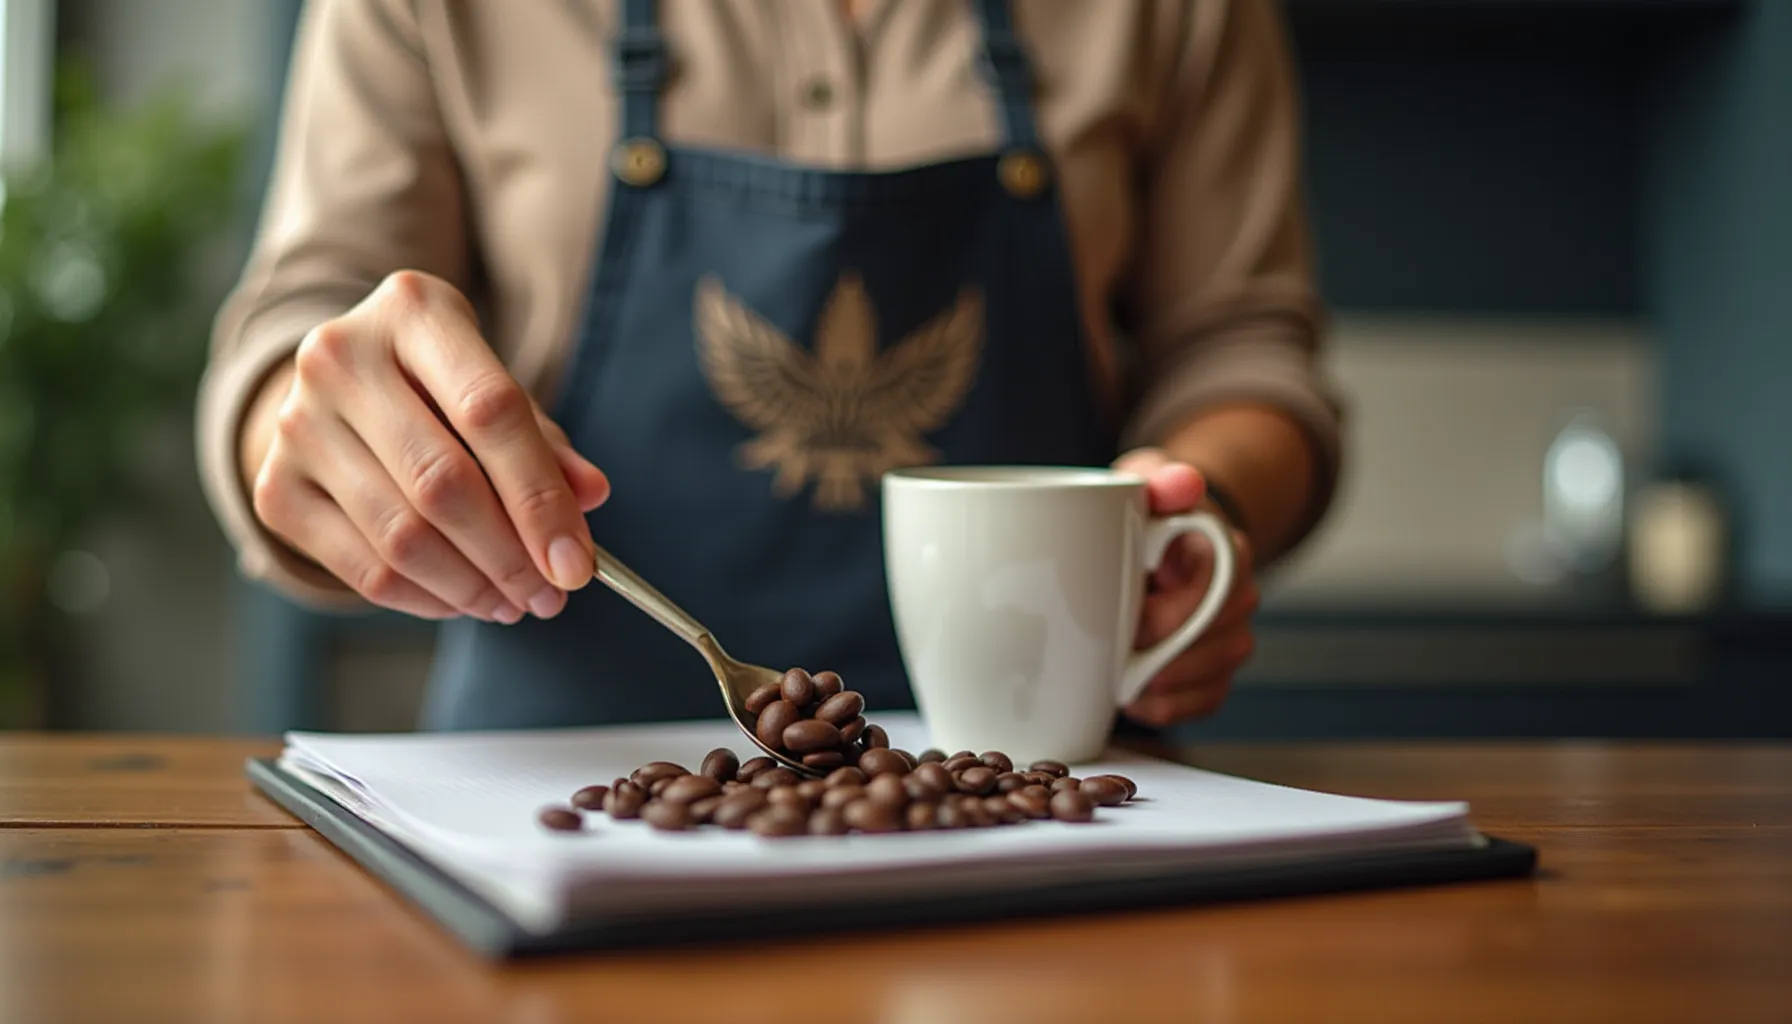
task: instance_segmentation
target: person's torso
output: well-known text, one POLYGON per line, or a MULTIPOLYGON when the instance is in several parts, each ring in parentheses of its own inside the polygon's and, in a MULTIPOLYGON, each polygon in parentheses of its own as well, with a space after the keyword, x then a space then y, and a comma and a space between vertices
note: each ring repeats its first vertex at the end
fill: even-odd
MULTIPOLYGON (((661 144, 663 70, 651 4, 631 3, 630 94, 606 164, 617 177, 593 245, 599 256, 581 304, 575 353, 548 409, 580 451, 611 476, 612 498, 589 518, 603 557, 621 557, 749 662, 840 672, 879 709, 911 704, 888 605, 877 488, 884 470, 925 463, 1104 465, 1116 455, 1114 422, 1101 411, 1050 161, 1040 161, 1027 55, 1010 34, 1007 0, 980 0, 978 47, 959 56, 1001 111, 1000 135, 979 154, 883 172, 826 169, 719 146, 661 144)), ((446 728, 628 722, 702 716, 716 712, 702 660, 622 598, 596 587, 575 594, 559 618, 507 627, 467 621, 448 624, 426 720, 446 728)))
MULTIPOLYGON (((579 0, 565 3, 421 3, 421 47, 430 66, 445 129, 463 173, 491 340, 526 387, 553 389, 572 348, 594 246, 612 186, 607 158, 620 124, 611 51, 619 5, 579 0)), ((981 37, 972 5, 958 0, 875 1, 856 27, 835 0, 678 0, 659 5, 673 68, 659 105, 660 133, 669 143, 751 151, 795 164, 849 170, 885 169, 936 162, 991 150, 1001 140, 1001 114, 974 60, 981 37)), ((1110 313, 1122 292, 1137 236, 1137 168, 1149 159, 1173 80, 1219 33, 1225 4, 1020 0, 1013 16, 1039 82, 1034 105, 1041 141, 1054 162, 1097 385, 1117 402, 1123 374, 1110 313)))

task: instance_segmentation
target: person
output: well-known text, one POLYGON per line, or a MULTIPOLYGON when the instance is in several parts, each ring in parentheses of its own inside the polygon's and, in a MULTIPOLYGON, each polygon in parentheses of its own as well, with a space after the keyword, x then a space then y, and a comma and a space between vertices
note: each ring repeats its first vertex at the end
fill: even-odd
MULTIPOLYGON (((708 717, 718 714, 705 663, 685 644, 592 579, 595 542, 650 580, 747 662, 836 670, 876 708, 913 708, 884 590, 877 491, 881 471, 918 462, 1118 466, 1145 475, 1156 513, 1209 507, 1228 517, 1248 566, 1216 625, 1125 710, 1125 720, 1154 728, 1213 713, 1252 648, 1258 572, 1303 542, 1329 506, 1340 459, 1341 406, 1319 370, 1324 310, 1314 282, 1301 185, 1295 76, 1273 0, 1111 3, 984 0, 622 0, 511 4, 312 0, 301 14, 268 199, 244 273, 220 311, 197 410, 208 493, 248 575, 322 609, 380 608, 443 622, 420 723, 428 729, 521 728, 708 717)), ((1154 574, 1137 641, 1153 642, 1188 617, 1205 587, 1206 551, 1191 543, 1154 574)))

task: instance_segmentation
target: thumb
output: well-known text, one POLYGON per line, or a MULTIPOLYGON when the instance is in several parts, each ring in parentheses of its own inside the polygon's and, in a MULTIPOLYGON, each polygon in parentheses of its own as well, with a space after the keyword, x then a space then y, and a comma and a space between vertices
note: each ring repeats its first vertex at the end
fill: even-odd
POLYGON ((1129 451, 1116 460, 1113 469, 1142 476, 1146 481, 1151 510, 1158 515, 1186 512, 1197 507, 1205 494, 1205 482, 1199 471, 1158 448, 1146 447, 1129 451))

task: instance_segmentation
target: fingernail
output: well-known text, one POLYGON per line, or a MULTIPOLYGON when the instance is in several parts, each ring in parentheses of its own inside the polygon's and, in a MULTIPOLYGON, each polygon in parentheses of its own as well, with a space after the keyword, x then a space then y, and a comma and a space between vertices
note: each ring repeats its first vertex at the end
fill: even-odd
POLYGON ((594 570, 592 559, 583 546, 568 535, 553 540, 549 549, 549 564, 557 584, 564 590, 575 590, 584 586, 591 578, 594 570))
POLYGON ((498 607, 494 613, 494 618, 499 622, 506 625, 513 625, 522 619, 523 614, 522 610, 507 602, 498 607))
POLYGON ((548 587, 537 593, 530 601, 530 610, 537 618, 547 619, 557 614, 564 605, 564 596, 562 592, 552 587, 548 587))

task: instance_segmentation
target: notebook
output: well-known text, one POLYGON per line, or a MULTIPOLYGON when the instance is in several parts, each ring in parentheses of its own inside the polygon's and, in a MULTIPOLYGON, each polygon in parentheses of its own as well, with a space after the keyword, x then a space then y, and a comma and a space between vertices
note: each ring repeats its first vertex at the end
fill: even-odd
MULTIPOLYGON (((253 782, 477 951, 496 956, 775 934, 778 919, 800 918, 804 929, 878 927, 1440 882, 1526 873, 1535 868, 1534 850, 1481 835, 1461 802, 1395 802, 1297 789, 1216 773, 1117 750, 1073 770, 1079 775, 1119 772, 1137 782, 1137 800, 1099 809, 1094 823, 1032 822, 986 829, 773 839, 710 828, 676 834, 591 813, 582 833, 551 832, 540 825, 536 812, 588 784, 607 783, 652 760, 671 760, 693 768, 717 745, 748 755, 750 744, 729 721, 722 720, 588 729, 420 734, 288 733, 279 758, 249 762, 253 782)), ((913 714, 879 716, 895 746, 918 751, 929 746, 923 724, 913 714)))

